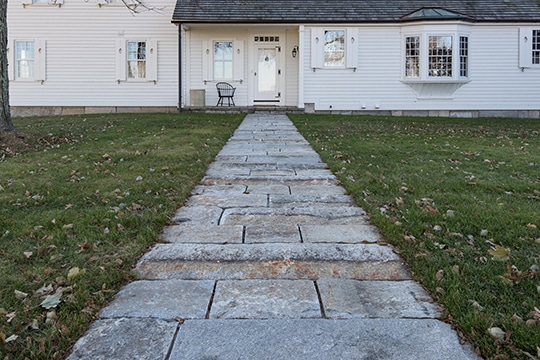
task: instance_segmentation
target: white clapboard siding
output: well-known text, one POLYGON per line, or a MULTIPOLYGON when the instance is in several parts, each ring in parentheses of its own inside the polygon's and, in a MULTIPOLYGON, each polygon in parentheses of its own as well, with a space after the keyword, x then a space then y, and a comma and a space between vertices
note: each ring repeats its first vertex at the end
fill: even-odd
MULTIPOLYGON (((22 39, 38 39, 46 41, 46 81, 11 81, 10 86, 11 106, 176 106, 178 99, 178 64, 177 27, 170 22, 175 2, 171 0, 157 0, 150 2, 157 11, 145 11, 134 15, 124 6, 99 5, 95 0, 82 1, 76 0, 65 0, 62 6, 39 6, 29 5, 23 8, 21 0, 9 0, 8 7, 9 43, 12 48, 15 41, 22 39), (125 81, 117 82, 116 59, 118 41, 124 42, 129 41, 147 41, 147 52, 153 47, 157 49, 157 53, 147 54, 148 61, 157 60, 156 73, 148 72, 149 80, 125 81)), ((15 53, 10 50, 10 57, 15 53)))
POLYGON ((312 68, 311 29, 306 26, 304 56, 304 103, 315 103, 315 110, 373 110, 378 108, 382 110, 473 110, 540 109, 540 98, 535 95, 540 81, 540 68, 528 68, 523 71, 519 68, 519 24, 504 24, 490 25, 474 24, 469 35, 469 58, 470 82, 462 86, 449 98, 422 99, 408 86, 401 82, 403 62, 402 45, 402 37, 399 26, 360 26, 358 34, 358 68, 355 73, 349 69, 332 69, 312 68))

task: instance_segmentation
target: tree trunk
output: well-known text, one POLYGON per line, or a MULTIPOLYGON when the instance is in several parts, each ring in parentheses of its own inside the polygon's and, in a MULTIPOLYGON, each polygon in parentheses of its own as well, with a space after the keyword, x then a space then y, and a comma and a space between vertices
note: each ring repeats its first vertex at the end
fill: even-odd
POLYGON ((8 43, 7 36, 8 32, 7 23, 7 0, 0 0, 0 132, 15 131, 15 128, 11 120, 9 100, 9 90, 8 67, 7 47, 8 43))

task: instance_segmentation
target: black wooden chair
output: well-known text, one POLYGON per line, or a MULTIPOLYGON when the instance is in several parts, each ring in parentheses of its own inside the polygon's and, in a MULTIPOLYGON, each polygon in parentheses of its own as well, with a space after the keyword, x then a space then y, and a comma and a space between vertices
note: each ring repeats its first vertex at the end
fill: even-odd
POLYGON ((225 99, 227 99, 228 105, 229 106, 231 106, 231 102, 232 102, 232 106, 235 106, 234 99, 234 95, 236 88, 234 88, 231 84, 224 82, 220 82, 215 85, 217 86, 216 87, 218 92, 219 99, 216 106, 223 106, 224 100, 225 99))

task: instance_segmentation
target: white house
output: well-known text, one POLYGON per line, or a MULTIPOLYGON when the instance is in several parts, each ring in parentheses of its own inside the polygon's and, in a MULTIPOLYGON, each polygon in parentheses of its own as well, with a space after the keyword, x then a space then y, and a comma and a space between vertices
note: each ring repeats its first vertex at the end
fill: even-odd
POLYGON ((424 1, 336 0, 329 1, 195 0, 177 0, 176 4, 162 0, 146 0, 147 4, 157 10, 132 15, 119 0, 29 0, 9 0, 8 17, 10 43, 11 102, 14 114, 134 111, 171 111, 194 108, 214 108, 218 100, 216 82, 228 82, 236 88, 234 100, 238 107, 250 109, 263 107, 300 109, 309 112, 339 112, 471 117, 486 116, 540 117, 540 2, 536 0, 468 0, 424 1))

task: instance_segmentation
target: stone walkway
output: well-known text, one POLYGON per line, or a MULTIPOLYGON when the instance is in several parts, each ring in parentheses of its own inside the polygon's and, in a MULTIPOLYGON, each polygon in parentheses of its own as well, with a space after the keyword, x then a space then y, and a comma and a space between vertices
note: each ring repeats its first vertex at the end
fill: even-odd
POLYGON ((311 359, 478 359, 469 347, 460 345, 458 337, 449 325, 438 320, 441 311, 421 286, 412 280, 406 267, 390 246, 386 245, 361 208, 356 206, 320 158, 285 115, 255 113, 248 116, 210 166, 200 186, 196 187, 186 206, 180 208, 163 232, 163 241, 141 258, 136 269, 140 279, 122 288, 112 303, 101 311, 99 318, 76 344, 69 359, 311 359))

